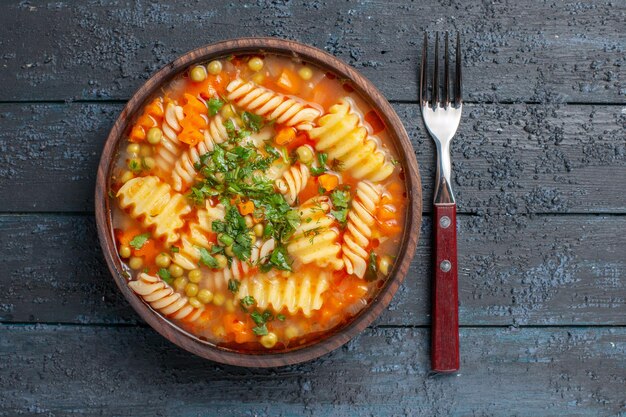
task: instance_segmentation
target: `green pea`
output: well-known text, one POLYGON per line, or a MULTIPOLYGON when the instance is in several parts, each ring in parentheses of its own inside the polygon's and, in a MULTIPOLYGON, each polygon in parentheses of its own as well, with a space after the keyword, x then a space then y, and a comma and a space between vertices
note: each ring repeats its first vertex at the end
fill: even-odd
POLYGON ((183 268, 178 265, 174 264, 173 264, 169 266, 169 271, 172 276, 176 278, 181 277, 184 273, 184 272, 183 268))
POLYGON ((198 300, 204 304, 206 304, 210 303, 213 299, 213 293, 209 290, 207 289, 203 289, 198 292, 197 296, 198 300))
POLYGON ((143 266, 143 262, 142 258, 136 257, 131 257, 128 264, 130 268, 134 270, 138 270, 143 266))
POLYGON ((307 81, 311 79, 313 75, 311 68, 307 67, 302 67, 298 72, 299 76, 304 80, 307 81))
POLYGON ((189 281, 193 283, 197 283, 201 281, 202 275, 201 271, 199 269, 195 269, 191 271, 188 274, 189 281))
POLYGON ((251 70, 257 72, 255 71, 260 71, 263 67, 264 63, 262 59, 258 57, 254 57, 248 61, 248 65, 251 70))
POLYGON ((130 247, 126 245, 122 245, 119 250, 120 257, 125 258, 129 258, 131 255, 131 251, 130 247))
POLYGON ((264 232, 264 226, 262 223, 258 223, 253 227, 253 231, 256 237, 262 237, 264 232))
POLYGON ((156 128, 158 127, 153 127, 148 131, 147 136, 147 140, 150 144, 155 145, 159 143, 162 139, 163 134, 161 130, 162 129, 156 128))
POLYGON ((156 258, 155 261, 156 265, 161 268, 166 268, 170 266, 171 262, 171 260, 168 254, 164 253, 160 253, 156 258))
POLYGON ((208 72, 213 75, 215 75, 219 74, 222 70, 222 63, 218 60, 214 60, 209 63, 207 69, 208 67, 208 72))
POLYGON ((136 143, 132 143, 127 146, 127 152, 132 155, 138 155, 140 151, 140 145, 136 143))
POLYGON ((201 82, 205 80, 207 76, 207 72, 204 66, 195 66, 190 72, 190 77, 192 81, 197 82, 201 82))
POLYGON ((174 288, 178 291, 179 291, 183 290, 186 286, 188 282, 187 278, 181 276, 181 277, 176 278, 174 281, 174 288))
POLYGON ((232 105, 228 104, 224 106, 223 106, 220 112, 222 117, 225 119, 233 118, 232 117, 236 114, 232 107, 232 105))
POLYGON ((196 308, 202 308, 203 305, 202 304, 196 297, 192 297, 188 299, 189 304, 193 307, 196 308))
POLYGON ((276 344, 278 339, 276 334, 272 332, 269 332, 268 334, 261 337, 260 342, 264 347, 269 349, 270 348, 274 347, 276 344))
POLYGON ((298 147, 296 151, 299 161, 304 164, 308 164, 312 162, 314 157, 313 151, 312 151, 310 147, 304 145, 299 147, 298 147))
POLYGON ((195 297, 197 294, 199 290, 198 285, 194 283, 188 283, 185 287, 185 294, 189 297, 195 297))

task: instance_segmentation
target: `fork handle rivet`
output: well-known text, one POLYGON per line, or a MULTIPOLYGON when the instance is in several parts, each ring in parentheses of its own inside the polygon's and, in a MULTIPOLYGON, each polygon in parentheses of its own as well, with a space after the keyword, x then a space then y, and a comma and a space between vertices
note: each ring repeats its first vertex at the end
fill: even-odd
POLYGON ((442 216, 439 221, 440 226, 445 229, 446 228, 447 228, 451 225, 451 221, 449 217, 447 216, 442 216))
POLYGON ((445 272, 449 272, 450 271, 452 266, 450 261, 449 260, 445 260, 440 263, 440 267, 441 271, 445 272))

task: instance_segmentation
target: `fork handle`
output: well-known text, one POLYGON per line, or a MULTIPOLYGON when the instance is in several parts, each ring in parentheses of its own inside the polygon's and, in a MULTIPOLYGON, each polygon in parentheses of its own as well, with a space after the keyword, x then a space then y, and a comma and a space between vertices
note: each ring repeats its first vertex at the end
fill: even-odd
POLYGON ((432 352, 431 357, 433 372, 454 372, 459 370, 459 340, 458 317, 458 286, 457 261, 456 211, 456 204, 434 204, 435 261, 434 292, 431 341, 432 352))

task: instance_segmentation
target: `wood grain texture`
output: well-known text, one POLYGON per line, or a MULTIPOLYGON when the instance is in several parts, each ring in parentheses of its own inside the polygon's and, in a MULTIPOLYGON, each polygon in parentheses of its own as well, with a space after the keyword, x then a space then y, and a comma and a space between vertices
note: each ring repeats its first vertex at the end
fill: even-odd
POLYGON ((155 71, 186 51, 218 40, 246 36, 277 36, 301 41, 328 51, 359 69, 379 87, 389 99, 416 101, 416 70, 423 30, 459 30, 465 40, 464 75, 466 99, 476 101, 525 101, 626 102, 624 64, 626 3, 619 1, 602 0, 588 4, 575 1, 517 2, 407 2, 382 0, 365 2, 305 1, 215 2, 208 7, 196 2, 155 3, 146 1, 129 2, 103 1, 46 3, 42 1, 21 2, 14 0, 0 3, 0 37, 2 44, 0 83, 0 100, 126 99, 155 71))
MULTIPOLYGON (((626 216, 458 216, 460 324, 465 325, 626 325, 626 262, 623 249, 626 245, 626 235, 614 232, 626 229, 626 216)), ((64 215, 2 215, 0 219, 0 246, 3 250, 3 273, 0 278, 0 322, 51 322, 105 324, 131 324, 141 322, 114 285, 97 245, 94 221, 88 216, 64 215)), ((422 228, 420 243, 406 278, 388 309, 376 323, 387 325, 426 325, 430 323, 430 283, 431 273, 430 218, 426 217, 422 228)))
POLYGON ((432 295, 431 336, 431 358, 432 370, 436 372, 455 372, 459 370, 459 346, 458 287, 458 263, 456 205, 452 203, 445 204, 439 203, 434 205, 434 211, 431 221, 434 236, 431 241, 433 254, 431 291, 432 295))
MULTIPOLYGON (((615 106, 543 105, 483 105, 466 105, 457 137, 453 140, 454 186, 460 212, 486 214, 553 213, 626 213, 626 201, 618 190, 626 188, 626 107, 615 106)), ((76 104, 0 104, 0 118, 3 128, 0 132, 0 193, 12 197, 0 200, 0 212, 92 211, 96 168, 104 140, 122 107, 118 104, 76 104)), ((418 159, 423 180, 425 211, 431 210, 434 169, 434 144, 425 134, 417 105, 396 103, 395 108, 407 129, 418 159)))
POLYGON ((429 378, 428 334, 426 329, 370 329, 341 349, 307 364, 268 370, 244 369, 218 365, 201 359, 179 349, 148 328, 113 328, 28 325, 0 325, 0 376, 0 416, 33 415, 108 415, 142 417, 167 415, 186 416, 334 416, 489 416, 616 416, 625 411, 624 387, 626 383, 626 329, 526 329, 471 328, 461 330, 462 360, 460 376, 429 378))

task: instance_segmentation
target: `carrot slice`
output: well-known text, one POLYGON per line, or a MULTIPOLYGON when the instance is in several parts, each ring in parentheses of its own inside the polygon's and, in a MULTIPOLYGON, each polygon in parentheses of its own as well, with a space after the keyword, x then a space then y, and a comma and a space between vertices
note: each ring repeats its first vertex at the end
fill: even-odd
POLYGON ((130 134, 129 139, 132 142, 139 142, 144 141, 146 137, 146 133, 144 128, 142 126, 137 124, 138 125, 133 126, 133 127, 130 134))
POLYGON ((290 127, 286 127, 279 130, 274 140, 277 145, 284 145, 289 143, 293 141, 296 137, 296 131, 294 128, 290 127))
POLYGON ((241 202, 237 204, 238 209, 241 215, 243 216, 254 213, 254 211, 255 207, 253 202, 252 201, 248 201, 246 202, 241 202))
POLYGON ((288 69, 284 69, 276 83, 276 85, 285 91, 291 94, 295 94, 299 88, 299 79, 296 73, 288 69))
POLYGON ((148 239, 140 249, 134 249, 134 256, 143 257, 146 264, 152 263, 160 252, 160 250, 155 240, 151 238, 152 239, 148 239))
POLYGON ((320 185, 327 191, 331 191, 335 189, 338 185, 339 184, 339 180, 337 176, 332 174, 324 174, 320 176, 319 176, 318 180, 320 185))

